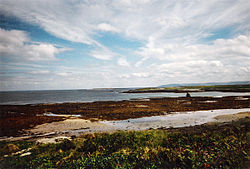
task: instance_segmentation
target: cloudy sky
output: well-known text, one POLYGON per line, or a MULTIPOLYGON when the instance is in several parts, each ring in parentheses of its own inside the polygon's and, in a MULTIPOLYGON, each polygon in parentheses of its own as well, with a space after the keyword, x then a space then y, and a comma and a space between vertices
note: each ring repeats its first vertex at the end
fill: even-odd
POLYGON ((0 90, 66 89, 108 87, 134 87, 155 86, 172 83, 189 83, 239 81, 250 80, 250 0, 244 0, 124 0, 0 0, 0 77, 1 83, 0 90))

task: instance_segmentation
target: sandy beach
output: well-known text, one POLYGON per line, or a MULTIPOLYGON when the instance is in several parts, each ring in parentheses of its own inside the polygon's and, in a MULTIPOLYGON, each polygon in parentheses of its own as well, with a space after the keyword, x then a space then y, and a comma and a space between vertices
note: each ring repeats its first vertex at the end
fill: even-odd
POLYGON ((1 135, 0 140, 11 140, 47 138, 52 138, 60 136, 64 136, 68 137, 75 136, 86 133, 101 132, 111 132, 121 130, 137 130, 158 129, 184 127, 199 125, 207 123, 226 122, 242 118, 249 117, 250 107, 249 96, 236 97, 232 96, 219 98, 211 97, 197 97, 187 98, 183 97, 177 98, 159 98, 139 99, 126 101, 110 102, 76 103, 48 104, 32 105, 1 105, 1 135))
POLYGON ((71 117, 68 115, 64 115, 67 119, 63 121, 42 124, 35 127, 31 129, 25 130, 23 135, 16 137, 12 137, 0 138, 0 140, 17 140, 30 139, 35 140, 38 142, 47 143, 51 143, 64 138, 68 138, 69 139, 73 136, 77 136, 88 133, 107 132, 134 130, 162 129, 175 128, 195 126, 205 124, 209 125, 221 123, 230 122, 234 120, 236 121, 241 119, 250 117, 250 108, 246 108, 244 109, 227 109, 215 110, 203 111, 181 112, 176 112, 172 114, 165 115, 159 116, 145 117, 133 119, 112 121, 92 121, 83 119, 79 117, 71 117))

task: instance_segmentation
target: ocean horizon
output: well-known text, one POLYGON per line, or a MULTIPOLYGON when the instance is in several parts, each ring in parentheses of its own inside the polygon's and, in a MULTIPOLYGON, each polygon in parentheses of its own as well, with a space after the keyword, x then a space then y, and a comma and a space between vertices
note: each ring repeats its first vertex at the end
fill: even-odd
MULTIPOLYGON (((0 105, 15 105, 38 104, 58 103, 79 102, 83 103, 85 102, 106 101, 118 101, 134 99, 154 98, 157 97, 185 97, 186 93, 174 93, 170 92, 166 93, 122 93, 133 88, 97 88, 99 89, 84 89, 62 90, 41 90, 19 91, 0 91, 1 99, 0 105)), ((234 96, 239 96, 250 95, 250 92, 241 93, 239 92, 190 92, 191 96, 205 96, 211 97, 234 96)))

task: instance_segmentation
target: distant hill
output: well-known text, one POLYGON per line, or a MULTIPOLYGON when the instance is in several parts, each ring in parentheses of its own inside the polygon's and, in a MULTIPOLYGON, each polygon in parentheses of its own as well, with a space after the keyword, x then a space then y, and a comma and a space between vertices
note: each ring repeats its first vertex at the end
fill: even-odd
POLYGON ((174 87, 183 86, 207 86, 222 85, 241 85, 250 84, 250 81, 236 81, 234 82, 219 82, 203 83, 190 83, 174 84, 170 84, 158 86, 158 88, 174 87))

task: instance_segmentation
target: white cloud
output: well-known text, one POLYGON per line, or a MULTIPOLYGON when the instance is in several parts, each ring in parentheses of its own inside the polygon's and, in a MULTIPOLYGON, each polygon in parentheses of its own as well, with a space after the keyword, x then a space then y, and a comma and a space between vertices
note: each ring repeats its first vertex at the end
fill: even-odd
POLYGON ((97 59, 104 60, 111 60, 116 54, 112 52, 106 48, 98 48, 96 49, 91 51, 89 55, 97 59))
POLYGON ((2 57, 14 57, 17 59, 21 60, 38 61, 44 61, 57 60, 56 56, 55 55, 68 49, 65 48, 58 48, 51 44, 43 43, 36 43, 31 41, 28 36, 26 32, 17 30, 9 30, 11 31, 5 30, 0 28, 0 53, 2 57))
POLYGON ((67 72, 59 72, 55 74, 61 76, 66 77, 70 76, 71 73, 67 72))
POLYGON ((180 41, 194 41, 205 35, 210 35, 217 29, 224 28, 228 26, 235 26, 237 31, 248 30, 250 16, 249 12, 250 4, 249 0, 209 1, 177 1, 173 0, 167 1, 110 1, 75 1, 71 2, 65 1, 36 0, 38 1, 22 0, 17 1, 2 1, 0 7, 1 11, 13 14, 25 20, 39 25, 47 31, 56 36, 65 39, 76 42, 80 42, 88 44, 96 44, 92 37, 95 33, 96 27, 103 31, 119 31, 127 36, 141 40, 147 41, 149 37, 153 37, 157 40, 161 39, 165 41, 171 40, 180 41))
MULTIPOLYGON (((202 38, 212 35, 214 31, 223 28, 234 26, 234 30, 240 32, 245 31, 249 32, 250 8, 250 2, 246 0, 235 1, 231 0, 227 1, 181 1, 177 2, 173 0, 167 1, 151 1, 147 0, 143 1, 139 0, 133 1, 128 0, 124 1, 107 1, 103 2, 95 1, 86 1, 76 2, 40 0, 36 1, 22 0, 17 1, 2 1, 0 7, 2 11, 13 14, 22 19, 32 23, 37 24, 43 28, 48 32, 58 37, 71 41, 95 45, 100 47, 101 44, 92 38, 96 34, 96 30, 118 32, 131 38, 146 42, 146 46, 142 47, 138 52, 142 55, 147 55, 156 57, 160 57, 168 52, 168 48, 161 46, 178 43, 190 45, 197 43, 202 38)), ((99 53, 94 55, 100 57, 99 53)))
POLYGON ((126 58, 120 57, 122 58, 119 58, 117 62, 119 64, 117 65, 129 67, 130 65, 126 58))
MULTIPOLYGON (((167 44, 149 44, 145 47, 140 48, 136 53, 144 58, 139 62, 140 64, 144 61, 149 58, 156 58, 161 60, 165 60, 173 62, 180 62, 184 60, 187 61, 201 59, 209 60, 213 59, 218 60, 224 62, 228 62, 232 60, 238 59, 240 61, 243 56, 246 60, 249 65, 250 51, 250 36, 240 35, 236 37, 231 39, 220 39, 216 40, 211 44, 205 45, 207 44, 183 44, 179 43, 167 44)), ((235 64, 235 62, 231 62, 230 64, 235 64)))
POLYGON ((44 75, 51 73, 51 71, 47 70, 37 70, 29 72, 32 74, 38 75, 41 74, 39 75, 43 75, 46 74, 44 75))
POLYGON ((139 78, 146 78, 150 76, 149 73, 141 72, 139 73, 132 73, 132 76, 139 78))
MULTIPOLYGON (((158 85, 167 83, 201 81, 205 82, 216 81, 249 80, 250 51, 250 33, 249 29, 250 25, 250 0, 233 0, 221 1, 211 0, 207 1, 185 0, 178 1, 172 0, 130 0, 114 1, 110 0, 104 1, 80 1, 38 0, 34 1, 30 0, 18 0, 8 1, 0 0, 0 9, 3 13, 13 15, 27 22, 37 25, 54 36, 74 42, 78 42, 90 45, 91 50, 89 55, 100 60, 110 61, 116 57, 117 65, 109 62, 88 74, 95 74, 96 78, 92 79, 85 73, 78 72, 70 73, 63 71, 56 72, 54 76, 63 77, 71 81, 75 79, 78 87, 82 84, 91 85, 98 87, 105 83, 106 86, 115 86, 124 82, 123 86, 158 85), (112 48, 103 44, 96 39, 100 32, 111 32, 118 36, 124 40, 133 40, 142 44, 140 48, 134 49, 134 53, 130 56, 119 53, 112 48), (222 39, 217 39, 217 34, 223 38, 224 32, 230 32, 222 39), (126 72, 119 67, 126 66, 126 72), (106 74, 101 74, 104 67, 106 74)), ((9 31, 1 30, 0 46, 1 56, 11 56, 20 57, 26 60, 55 60, 57 54, 64 50, 51 44, 41 43, 35 43, 31 41, 26 33, 22 31, 9 31)), ((123 44, 114 44, 121 48, 123 44)), ((95 67, 95 65, 88 65, 88 67, 95 67)), ((72 84, 65 82, 65 86, 72 84)), ((51 79, 50 83, 55 82, 51 79)))
POLYGON ((122 79, 127 79, 131 77, 131 76, 127 74, 123 74, 118 77, 122 79))
POLYGON ((120 31, 111 25, 106 23, 102 23, 98 25, 97 24, 97 29, 102 31, 113 32, 118 32, 120 31))
POLYGON ((198 60, 196 61, 179 62, 178 64, 174 63, 173 63, 158 65, 156 69, 158 69, 160 73, 161 72, 169 74, 173 74, 180 73, 184 75, 193 76, 200 73, 204 74, 204 75, 210 72, 216 73, 225 71, 223 68, 223 64, 219 61, 212 61, 198 60), (190 74, 191 73, 193 74, 190 74))

